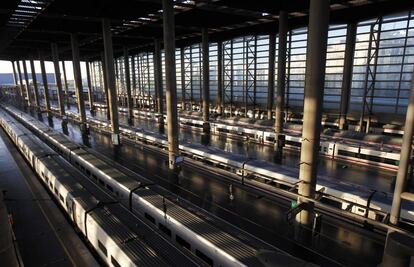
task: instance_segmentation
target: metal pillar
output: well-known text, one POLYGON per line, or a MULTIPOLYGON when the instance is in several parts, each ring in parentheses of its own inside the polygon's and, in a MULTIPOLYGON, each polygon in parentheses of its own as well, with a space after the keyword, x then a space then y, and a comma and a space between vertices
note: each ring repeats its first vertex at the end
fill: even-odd
MULTIPOLYGON (((268 76, 268 82, 267 103, 267 117, 270 121, 272 118, 272 112, 274 100, 274 95, 275 73, 275 61, 276 41, 276 37, 274 33, 273 33, 269 35, 269 55, 268 76)), ((280 21, 280 16, 279 19, 280 21)))
POLYGON ((299 194, 298 203, 303 203, 304 208, 296 217, 296 221, 307 227, 311 227, 314 219, 314 203, 305 200, 300 196, 314 198, 317 176, 317 170, 320 140, 321 120, 323 97, 323 93, 325 74, 327 43, 329 20, 330 4, 330 0, 310 0, 310 6, 306 62, 305 90, 303 126, 299 177, 300 181, 299 186, 299 194))
POLYGON ((15 63, 14 65, 15 61, 11 61, 13 71, 13 75, 14 83, 17 87, 18 85, 18 78, 15 65, 15 63))
POLYGON ((177 170, 177 160, 179 155, 178 128, 177 106, 176 87, 176 76, 175 53, 175 21, 174 17, 173 0, 162 0, 163 12, 163 32, 164 38, 165 60, 166 82, 166 92, 167 114, 168 140, 169 162, 169 168, 173 170, 177 170))
POLYGON ((223 111, 223 58, 222 43, 220 40, 217 45, 217 72, 218 70, 217 77, 217 91, 218 89, 217 96, 217 102, 218 108, 217 113, 221 115, 223 111))
POLYGON ((104 53, 101 54, 102 65, 103 81, 105 97, 105 101, 107 106, 107 117, 108 121, 110 121, 111 115, 109 109, 110 104, 109 95, 109 90, 107 76, 107 70, 106 66, 105 57, 104 53))
POLYGON ((62 88, 61 75, 60 71, 59 62, 58 47, 56 43, 52 43, 51 45, 53 64, 54 64, 55 76, 56 83, 57 89, 58 104, 60 115, 61 116, 65 116, 65 111, 63 99, 62 88))
POLYGON ((134 106, 134 101, 133 96, 137 95, 136 94, 137 85, 136 76, 135 58, 134 54, 131 58, 131 68, 130 72, 132 72, 132 82, 131 95, 131 99, 132 103, 131 108, 135 107, 134 106), (133 94, 132 92, 133 90, 133 94))
POLYGON ((157 112, 159 115, 159 125, 162 127, 164 124, 164 120, 163 113, 164 109, 163 102, 163 86, 162 73, 161 52, 161 45, 160 40, 156 39, 154 43, 154 69, 155 87, 157 98, 157 112))
POLYGON ((110 28, 110 21, 105 17, 102 21, 103 38, 104 46, 104 50, 107 81, 108 89, 109 103, 108 110, 110 114, 111 119, 112 141, 112 145, 119 145, 120 143, 119 129, 118 112, 118 108, 116 90, 115 79, 114 60, 113 53, 112 36, 110 28))
POLYGON ((133 101, 131 92, 131 88, 130 71, 128 50, 125 46, 124 49, 124 64, 125 76, 125 80, 127 96, 128 119, 128 121, 131 123, 133 120, 133 101))
POLYGON ((48 85, 47 76, 45 67, 44 56, 42 52, 39 52, 40 64, 42 77, 42 81, 44 89, 44 96, 45 100, 46 110, 48 113, 49 116, 50 114, 50 101, 48 85))
POLYGON ((274 145, 275 153, 275 162, 281 162, 283 154, 283 149, 285 141, 285 137, 283 134, 284 110, 285 99, 286 77, 286 67, 287 43, 288 21, 288 13, 282 10, 279 14, 279 36, 278 51, 277 90, 276 98, 275 121, 275 147, 274 145))
POLYGON ((93 89, 91 79, 91 69, 90 71, 91 66, 90 62, 86 62, 86 72, 87 78, 88 90, 88 94, 89 108, 91 112, 92 114, 94 109, 93 100, 93 89))
POLYGON ((18 61, 16 61, 17 68, 20 85, 19 86, 20 89, 19 92, 21 99, 22 102, 25 107, 26 103, 26 102, 24 98, 23 85, 22 73, 21 71, 20 62, 18 61))
POLYGON ((77 98, 77 102, 80 118, 80 125, 82 133, 85 134, 87 133, 86 118, 85 106, 84 99, 82 79, 81 75, 80 60, 78 40, 78 38, 77 34, 73 33, 71 35, 72 63, 73 65, 74 77, 75 87, 77 98))
POLYGON ((34 64, 34 60, 32 59, 30 59, 30 65, 31 69, 32 77, 34 92, 34 96, 36 108, 40 109, 40 102, 38 88, 36 73, 35 67, 34 64))
POLYGON ((31 96, 30 92, 29 79, 28 75, 27 68, 26 60, 23 60, 23 67, 24 75, 26 86, 26 90, 27 102, 29 107, 32 106, 31 96))
POLYGON ((203 133, 210 133, 209 115, 210 101, 210 90, 209 85, 210 81, 209 72, 209 50, 208 29, 203 27, 202 32, 202 74, 203 88, 202 92, 203 124, 203 133))
POLYGON ((407 109, 406 116, 404 131, 403 139, 400 156, 399 167, 397 175, 393 198, 392 207, 390 215, 390 223, 397 225, 399 220, 401 207, 401 196, 402 192, 404 192, 406 184, 408 171, 410 163, 410 160, 413 148, 412 144, 414 131, 414 75, 413 77, 411 87, 411 93, 407 109))
POLYGON ((345 52, 344 61, 343 75, 341 93, 340 113, 339 122, 339 130, 347 130, 348 127, 347 122, 347 115, 349 107, 349 103, 352 80, 353 63, 354 59, 355 46, 357 27, 357 23, 351 23, 347 25, 347 31, 345 52))
POLYGON ((66 70, 65 62, 63 60, 62 62, 62 66, 64 82, 65 90, 65 96, 66 102, 68 109, 70 106, 69 99, 69 95, 67 79, 66 70))

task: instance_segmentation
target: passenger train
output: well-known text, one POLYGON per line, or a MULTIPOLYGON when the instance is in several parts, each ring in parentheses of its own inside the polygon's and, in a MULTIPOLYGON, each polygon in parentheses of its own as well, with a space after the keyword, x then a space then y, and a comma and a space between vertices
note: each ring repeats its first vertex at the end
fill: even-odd
MULTIPOLYGON (((333 137, 331 132, 321 135, 320 148, 320 154, 326 157, 345 160, 365 165, 369 165, 391 170, 398 170, 401 143, 400 142, 401 138, 393 138, 389 136, 381 136, 373 134, 367 136, 376 139, 376 142, 356 139, 346 133, 335 133, 333 137)), ((227 121, 216 120, 210 122, 210 129, 213 134, 219 134, 246 139, 258 143, 274 146, 275 135, 274 130, 270 127, 259 125, 235 125, 227 121)), ((285 136, 285 147, 294 150, 300 150, 301 142, 300 130, 287 130, 284 132, 285 136)), ((203 121, 196 117, 179 116, 179 120, 182 125, 193 127, 201 130, 203 126, 203 121)), ((134 116, 149 119, 157 120, 157 115, 150 111, 134 110, 134 116)), ((103 104, 96 103, 93 105, 103 109, 107 106, 103 104)), ((120 107, 119 112, 127 112, 127 109, 120 107)))
MULTIPOLYGON (((139 236, 126 225, 124 221, 118 216, 123 208, 113 201, 102 201, 104 198, 98 198, 74 178, 75 173, 68 171, 72 167, 64 163, 64 159, 40 140, 28 130, 2 112, 0 112, 0 124, 41 180, 46 188, 51 194, 73 223, 75 227, 79 229, 81 233, 95 250, 102 260, 109 266, 139 266, 143 265, 152 266, 199 266, 201 263, 172 245, 159 234, 147 227, 149 231, 139 236), (170 252, 165 253, 166 249, 170 252)), ((146 227, 134 217, 134 223, 141 228, 146 227)), ((132 216, 124 213, 123 219, 128 216, 130 221, 132 216)))
MULTIPOLYGON (((241 155, 226 152, 222 150, 196 144, 182 143, 179 147, 182 154, 201 161, 210 163, 234 172, 244 177, 254 178, 275 184, 290 190, 297 190, 298 176, 298 172, 292 168, 284 167, 261 160, 249 159, 241 155)), ((324 190, 324 196, 321 201, 343 210, 349 211, 355 214, 375 220, 386 222, 391 209, 392 199, 392 194, 368 189, 360 186, 330 180, 328 177, 318 177, 317 190, 324 190)), ((129 127, 123 126, 119 129, 125 137, 166 148, 168 143, 165 136, 160 134, 129 127)), ((402 221, 410 225, 414 225, 414 205, 411 203, 403 203, 403 208, 401 214, 402 221)), ((88 118, 88 122, 92 125, 96 125, 103 128, 108 128, 109 124, 105 122, 92 118, 88 118)))
MULTIPOLYGON (((87 148, 74 143, 65 136, 51 129, 42 123, 26 114, 22 114, 13 107, 2 105, 8 112, 37 135, 41 139, 90 178, 113 195, 121 203, 127 207, 134 213, 144 218, 177 244, 193 253, 206 264, 212 266, 274 266, 279 259, 295 266, 307 266, 308 263, 293 257, 245 233, 242 241, 219 228, 226 222, 214 217, 204 218, 194 214, 182 206, 192 206, 181 199, 178 204, 176 196, 171 197, 162 188, 143 177, 114 165, 103 157, 98 156, 87 148), (210 233, 221 233, 216 235, 210 233)), ((233 228, 235 233, 240 233, 240 229, 233 228)))

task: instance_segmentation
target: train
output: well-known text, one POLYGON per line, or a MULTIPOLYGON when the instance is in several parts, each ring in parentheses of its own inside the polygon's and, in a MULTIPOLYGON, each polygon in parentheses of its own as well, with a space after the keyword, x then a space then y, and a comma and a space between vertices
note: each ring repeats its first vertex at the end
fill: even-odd
POLYGON ((109 266, 139 266, 143 265, 152 266, 198 266, 202 264, 189 255, 176 248, 159 234, 147 227, 147 232, 141 231, 139 235, 128 227, 124 220, 134 220, 134 224, 141 228, 145 228, 144 224, 126 212, 122 212, 122 208, 119 203, 115 202, 109 197, 96 196, 96 189, 93 195, 90 190, 73 177, 79 177, 79 171, 69 171, 72 167, 57 153, 45 144, 28 130, 0 111, 0 124, 10 138, 38 176, 45 187, 51 194, 73 224, 85 238, 98 254, 103 262, 109 266), (165 253, 166 249, 170 252, 165 253))
POLYGON ((44 124, 26 114, 21 113, 13 107, 2 105, 5 109, 21 123, 31 130, 43 141, 82 172, 86 176, 103 188, 132 212, 145 219, 162 232, 176 244, 192 253, 209 266, 274 266, 280 259, 294 266, 310 266, 311 264, 294 257, 246 233, 242 241, 230 232, 221 230, 220 225, 227 224, 226 229, 232 228, 234 233, 240 234, 241 230, 230 225, 218 218, 210 216, 206 219, 195 214, 187 209, 191 205, 191 210, 198 209, 181 198, 178 202, 176 196, 172 196, 162 188, 138 174, 133 173, 107 160, 101 155, 97 155, 89 149, 73 142, 64 135, 53 130, 44 124), (210 233, 221 233, 216 235, 210 233))
MULTIPOLYGON (((401 138, 392 136, 373 134, 357 134, 345 131, 339 132, 333 129, 326 129, 321 136, 320 147, 319 151, 322 156, 334 159, 339 159, 365 165, 373 166, 395 171, 398 169, 401 145, 401 138)), ((238 121, 236 126, 232 120, 229 119, 225 120, 215 120, 210 122, 211 133, 225 135, 239 138, 266 145, 274 146, 275 137, 275 133, 271 126, 267 125, 253 125, 238 121)), ((299 151, 301 146, 301 132, 300 125, 287 124, 284 134, 285 136, 285 147, 288 149, 299 151)), ((196 116, 180 116, 179 121, 181 125, 201 130, 204 122, 196 116)), ((149 111, 137 110, 132 111, 136 117, 155 120, 159 120, 159 115, 149 111)), ((101 109, 106 109, 106 104, 96 103, 93 105, 101 109)), ((120 112, 127 112, 127 108, 119 107, 120 112)), ((327 121, 323 125, 330 125, 327 121)))
MULTIPOLYGON (((181 154, 185 155, 194 159, 214 165, 233 172, 243 177, 249 177, 284 188, 291 191, 297 191, 298 178, 298 171, 292 168, 278 165, 266 161, 254 159, 249 159, 244 156, 226 152, 222 150, 193 143, 181 143, 179 146, 181 154)), ((340 209, 345 210, 364 217, 383 222, 387 222, 391 208, 392 200, 392 194, 368 189, 364 187, 343 182, 333 181, 327 177, 319 176, 318 179, 316 190, 324 192, 321 201, 340 209)), ((120 130, 124 137, 150 144, 155 145, 162 148, 166 148, 168 143, 165 135, 140 129, 125 126, 121 126, 120 130)), ((411 203, 403 203, 403 207, 401 213, 401 218, 403 222, 411 227, 414 226, 414 205, 411 203)), ((104 129, 109 127, 109 123, 92 118, 87 118, 90 124, 104 129)), ((76 117, 76 114, 70 115, 76 117)))

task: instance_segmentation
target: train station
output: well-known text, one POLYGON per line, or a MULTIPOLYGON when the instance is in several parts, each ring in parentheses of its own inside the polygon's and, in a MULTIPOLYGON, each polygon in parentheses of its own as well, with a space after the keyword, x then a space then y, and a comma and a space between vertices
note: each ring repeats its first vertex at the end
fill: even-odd
POLYGON ((97 1, 33 0, 1 0, 0 6, 0 266, 123 266, 267 266, 367 266, 400 267, 414 266, 414 2, 405 0, 286 0, 264 1, 210 0, 110 0, 97 1))

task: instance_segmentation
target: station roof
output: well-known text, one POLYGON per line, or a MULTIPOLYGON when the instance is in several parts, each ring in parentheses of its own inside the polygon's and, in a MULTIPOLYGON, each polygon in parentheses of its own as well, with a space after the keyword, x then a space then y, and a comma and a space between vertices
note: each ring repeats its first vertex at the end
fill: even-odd
MULTIPOLYGON (((78 33, 79 39, 81 58, 85 60, 99 59, 103 48, 101 19, 105 17, 111 21, 115 57, 121 55, 123 47, 136 51, 152 50, 154 39, 162 39, 162 0, 19 0, 0 0, 0 59, 13 60, 33 58, 37 59, 40 51, 44 52, 47 60, 50 54, 50 43, 55 42, 59 45, 60 59, 71 60, 70 39, 70 33, 78 33)), ((208 27, 210 41, 227 40, 237 36, 277 33, 278 27, 278 15, 280 10, 286 10, 289 14, 289 25, 291 29, 306 26, 308 22, 309 6, 309 0, 252 0, 248 1, 232 0, 174 0, 177 47, 200 42, 202 28, 208 27)), ((393 13, 410 10, 414 7, 414 1, 400 0, 332 0, 330 5, 331 11, 330 16, 331 24, 339 24, 359 21, 393 13)))

